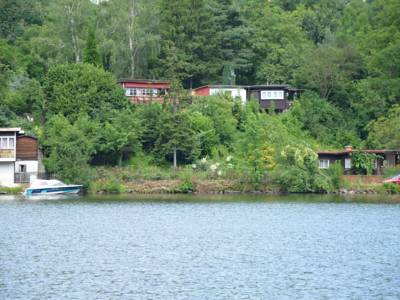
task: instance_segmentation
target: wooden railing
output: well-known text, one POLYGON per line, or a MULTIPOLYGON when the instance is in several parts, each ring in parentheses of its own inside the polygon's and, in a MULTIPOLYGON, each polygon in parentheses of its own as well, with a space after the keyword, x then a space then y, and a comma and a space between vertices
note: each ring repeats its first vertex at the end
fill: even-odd
POLYGON ((48 174, 46 173, 28 172, 18 172, 14 174, 14 182, 17 183, 30 183, 33 176, 37 178, 35 179, 48 179, 50 178, 48 174))
POLYGON ((30 176, 33 174, 26 172, 22 172, 24 173, 15 173, 14 176, 14 182, 17 183, 29 183, 30 181, 30 176))

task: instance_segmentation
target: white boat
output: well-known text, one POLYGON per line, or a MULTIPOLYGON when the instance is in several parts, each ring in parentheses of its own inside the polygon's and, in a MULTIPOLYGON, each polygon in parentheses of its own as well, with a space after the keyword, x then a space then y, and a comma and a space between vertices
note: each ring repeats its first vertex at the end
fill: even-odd
POLYGON ((82 190, 83 186, 81 185, 68 185, 58 180, 36 180, 31 184, 29 188, 25 189, 24 194, 26 196, 50 195, 67 194, 77 194, 82 190))

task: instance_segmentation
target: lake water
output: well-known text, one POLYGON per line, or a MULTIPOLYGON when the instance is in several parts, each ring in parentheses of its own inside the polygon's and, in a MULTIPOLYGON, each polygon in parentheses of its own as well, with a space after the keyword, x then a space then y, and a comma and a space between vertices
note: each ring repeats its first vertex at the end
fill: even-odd
POLYGON ((256 196, 216 197, 151 196, 128 199, 121 197, 31 201, 10 197, 0 197, 0 299, 391 299, 400 299, 400 202, 385 199, 356 198, 350 201, 332 196, 302 196, 272 197, 256 196))

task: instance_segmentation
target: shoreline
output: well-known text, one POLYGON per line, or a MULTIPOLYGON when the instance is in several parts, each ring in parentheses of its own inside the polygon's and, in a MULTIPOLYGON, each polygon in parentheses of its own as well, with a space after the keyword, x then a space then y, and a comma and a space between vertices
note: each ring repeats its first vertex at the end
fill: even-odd
MULTIPOLYGON (((278 186, 270 184, 270 185, 265 184, 257 187, 247 182, 242 182, 237 180, 217 179, 200 180, 198 179, 188 182, 184 180, 176 179, 166 179, 162 180, 141 180, 123 181, 111 186, 101 180, 91 183, 84 193, 90 195, 114 195, 118 194, 123 195, 172 195, 176 194, 211 195, 297 195, 325 195, 323 194, 337 195, 400 195, 399 191, 394 191, 385 189, 382 183, 377 183, 359 186, 349 183, 338 189, 329 191, 299 192, 290 192, 278 186)), ((0 187, 0 195, 16 195, 21 193, 28 185, 22 185, 12 188, 0 187)))

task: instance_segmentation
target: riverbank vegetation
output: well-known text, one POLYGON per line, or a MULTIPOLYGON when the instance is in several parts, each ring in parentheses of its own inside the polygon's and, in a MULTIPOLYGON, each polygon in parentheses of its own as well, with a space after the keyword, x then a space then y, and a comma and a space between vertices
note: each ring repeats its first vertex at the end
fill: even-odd
MULTIPOLYGON (((137 180, 179 180, 175 191, 189 192, 194 190, 196 180, 223 180, 234 182, 243 190, 277 189, 290 192, 317 192, 337 190, 343 187, 340 166, 333 166, 328 170, 318 169, 316 149, 335 149, 350 144, 357 148, 400 148, 400 68, 400 6, 397 0, 295 1, 228 0, 175 1, 109 0, 96 5, 87 0, 59 0, 53 1, 3 0, 0 6, 0 126, 22 126, 26 131, 39 137, 47 172, 67 182, 82 183, 96 191, 125 192, 127 182, 137 180), (209 83, 244 84, 286 83, 306 90, 288 113, 262 112, 254 100, 245 105, 227 95, 203 97, 191 97, 187 89, 209 83), (164 104, 130 105, 117 81, 120 77, 165 78, 174 82, 169 98, 164 104), (171 168, 175 152, 179 170, 171 168)), ((354 167, 361 173, 370 173, 369 158, 360 157, 354 167)))

